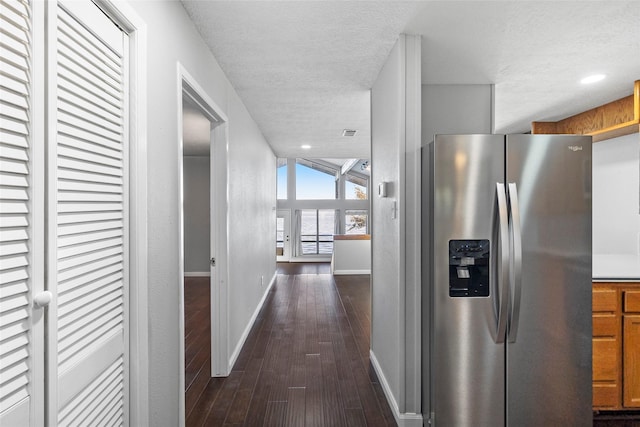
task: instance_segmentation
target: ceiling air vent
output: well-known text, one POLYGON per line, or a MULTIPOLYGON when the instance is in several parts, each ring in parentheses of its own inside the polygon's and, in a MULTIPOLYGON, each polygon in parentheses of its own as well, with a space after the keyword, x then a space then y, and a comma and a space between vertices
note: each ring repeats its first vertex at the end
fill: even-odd
POLYGON ((357 130, 348 129, 344 129, 342 135, 343 136, 348 137, 352 137, 356 135, 357 130))

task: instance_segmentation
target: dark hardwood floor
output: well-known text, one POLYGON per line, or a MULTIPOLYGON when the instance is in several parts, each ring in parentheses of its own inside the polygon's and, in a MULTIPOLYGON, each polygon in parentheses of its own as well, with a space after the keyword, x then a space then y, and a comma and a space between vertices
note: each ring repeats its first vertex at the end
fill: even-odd
POLYGON ((211 344, 210 313, 210 277, 185 277, 185 287, 184 291, 185 305, 185 381, 186 403, 185 412, 189 414, 210 380, 211 368, 211 355, 210 348, 211 344))
POLYGON ((250 426, 383 426, 396 424, 381 387, 369 361, 370 302, 369 276, 331 276, 328 264, 292 264, 278 264, 277 279, 229 377, 204 379, 203 375, 209 373, 208 340, 209 323, 204 314, 208 309, 208 280, 206 293, 196 281, 185 281, 185 297, 186 327, 193 326, 194 330, 186 333, 186 375, 187 399, 186 406, 187 426, 245 425, 250 426), (192 315, 190 304, 197 307, 192 315))

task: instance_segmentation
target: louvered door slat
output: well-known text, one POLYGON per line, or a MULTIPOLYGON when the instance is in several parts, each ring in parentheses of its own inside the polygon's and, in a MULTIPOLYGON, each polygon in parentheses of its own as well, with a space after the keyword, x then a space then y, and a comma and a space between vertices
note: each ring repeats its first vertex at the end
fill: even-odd
POLYGON ((30 340, 32 283, 30 278, 31 218, 31 195, 29 169, 31 152, 30 135, 31 49, 30 38, 30 5, 26 2, 18 1, 0 3, 0 84, 0 371, 0 424, 17 422, 27 426, 30 420, 32 360, 33 347, 30 340))
MULTIPOLYGON (((24 293, 28 292, 29 288, 27 283, 23 281, 17 281, 6 285, 0 288, 0 298, 4 299, 5 298, 20 294, 20 293, 24 293)), ((3 346, 6 344, 4 342, 3 346)), ((25 338, 26 341, 26 337, 25 338)))
POLYGON ((72 128, 76 128, 118 143, 122 138, 121 132, 117 131, 113 131, 107 128, 94 123, 97 120, 92 120, 93 118, 91 114, 86 114, 85 118, 82 110, 73 106, 68 106, 67 103, 60 99, 58 103, 58 118, 60 122, 72 128), (79 114, 84 116, 78 117, 79 114))
POLYGON ((59 226, 58 231, 58 236, 66 236, 81 233, 95 232, 103 230, 117 229, 121 229, 124 227, 124 223, 121 221, 103 221, 101 222, 92 222, 77 224, 69 225, 65 225, 59 226))
MULTIPOLYGON (((105 400, 101 398, 105 393, 105 389, 111 388, 117 390, 121 390, 118 379, 123 375, 121 359, 117 359, 96 379, 95 386, 84 390, 60 413, 60 426, 75 425, 87 425, 89 416, 93 413, 96 406, 105 403, 105 400)), ((122 401, 118 399, 110 399, 116 405, 123 405, 122 401)))
POLYGON ((124 387, 125 383, 124 344, 127 232, 126 148, 124 110, 124 64, 121 47, 117 52, 105 40, 114 40, 113 34, 119 34, 121 45, 123 41, 122 32, 100 12, 89 20, 73 3, 58 4, 56 52, 56 99, 55 194, 56 228, 55 239, 56 315, 58 390, 64 389, 57 398, 57 425, 99 425, 109 419, 108 425, 118 425, 124 418, 124 387))
POLYGON ((84 81, 71 75, 67 77, 63 76, 58 76, 57 82, 60 94, 71 102, 77 101, 76 104, 81 107, 97 108, 103 114, 111 120, 116 120, 119 116, 119 110, 117 104, 114 104, 112 99, 108 99, 104 97, 99 96, 100 92, 91 87, 87 87, 82 84, 84 81))
MULTIPOLYGON (((84 254, 71 258, 60 260, 59 267, 60 270, 59 279, 61 281, 67 280, 81 274, 83 274, 87 271, 93 271, 89 269, 93 264, 102 263, 106 260, 115 255, 122 256, 122 249, 116 246, 84 254)), ((123 260, 117 259, 118 264, 123 260)))
MULTIPOLYGON (((107 287, 113 283, 121 283, 123 276, 122 271, 116 266, 111 273, 105 276, 100 276, 104 271, 99 270, 93 274, 95 280, 88 282, 75 283, 75 286, 69 282, 60 293, 60 298, 64 303, 81 298, 92 293, 94 287, 107 287), (96 279, 95 276, 99 276, 96 279)), ((112 264, 110 267, 114 267, 112 264)))
POLYGON ((62 121, 58 123, 58 131, 61 136, 71 137, 79 140, 101 145, 112 150, 120 151, 121 149, 118 141, 113 139, 109 139, 107 135, 103 135, 99 133, 94 133, 83 130, 81 122, 70 123, 62 121))

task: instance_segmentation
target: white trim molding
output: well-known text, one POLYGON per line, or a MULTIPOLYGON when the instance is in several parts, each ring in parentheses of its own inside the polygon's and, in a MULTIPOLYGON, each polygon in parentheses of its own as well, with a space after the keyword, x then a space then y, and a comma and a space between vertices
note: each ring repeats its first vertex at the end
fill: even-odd
POLYGON ((207 271, 208 272, 184 272, 184 277, 211 277, 211 273, 207 271))
POLYGON ((400 413, 398 404, 394 397, 387 380, 380 366, 374 353, 370 349, 370 360, 382 387, 386 398, 393 413, 395 420, 399 427, 423 427, 423 418, 422 414, 416 413, 400 413))
POLYGON ((371 269, 366 269, 368 270, 337 270, 333 271, 332 275, 367 275, 371 274, 371 269))
POLYGON ((250 320, 247 325, 234 350, 229 359, 227 371, 230 372, 232 369, 235 363, 256 320, 263 306, 272 287, 275 283, 277 278, 277 273, 274 274, 267 287, 250 320))

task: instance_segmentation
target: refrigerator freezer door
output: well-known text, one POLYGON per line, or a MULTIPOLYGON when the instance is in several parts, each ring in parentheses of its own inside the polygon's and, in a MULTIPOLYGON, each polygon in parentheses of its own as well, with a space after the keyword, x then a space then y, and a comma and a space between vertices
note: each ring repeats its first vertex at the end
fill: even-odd
POLYGON ((591 137, 541 135, 514 135, 507 137, 507 182, 517 184, 522 242, 521 296, 517 334, 511 334, 507 346, 507 426, 514 426, 592 425, 591 393, 591 137))
POLYGON ((432 233, 433 264, 429 273, 432 300, 431 351, 431 408, 436 426, 501 426, 504 422, 504 344, 497 342, 498 291, 496 287, 496 260, 501 256, 496 229, 497 204, 496 183, 504 183, 504 135, 476 135, 454 136, 436 136, 431 157, 423 172, 432 173, 431 186, 433 205, 426 233, 432 233), (464 282, 485 281, 488 272, 489 286, 489 296, 479 296, 482 292, 474 293, 475 286, 470 286, 466 296, 464 282), (489 262, 486 270, 480 264, 486 258, 487 240, 489 262), (451 288, 452 279, 455 285, 453 295, 451 288), (480 277, 470 277, 480 273, 480 277), (480 252, 484 255, 471 255, 480 252))

